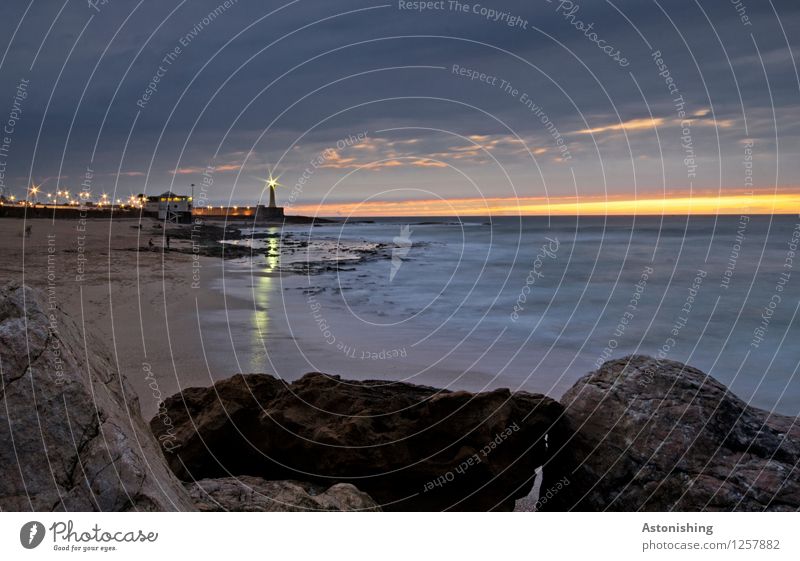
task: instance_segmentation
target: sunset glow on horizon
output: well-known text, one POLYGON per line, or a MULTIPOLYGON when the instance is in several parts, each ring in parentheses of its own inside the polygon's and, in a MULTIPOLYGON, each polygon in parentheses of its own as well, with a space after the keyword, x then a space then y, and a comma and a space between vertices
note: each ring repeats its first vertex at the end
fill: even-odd
POLYGON ((362 216, 366 217, 411 216, 467 216, 566 215, 691 215, 724 214, 730 215, 745 214, 800 214, 800 193, 755 193, 715 196, 705 194, 697 196, 673 196, 658 198, 614 199, 595 197, 587 197, 577 200, 573 197, 551 197, 426 199, 399 201, 377 201, 293 206, 289 212, 319 216, 362 216))

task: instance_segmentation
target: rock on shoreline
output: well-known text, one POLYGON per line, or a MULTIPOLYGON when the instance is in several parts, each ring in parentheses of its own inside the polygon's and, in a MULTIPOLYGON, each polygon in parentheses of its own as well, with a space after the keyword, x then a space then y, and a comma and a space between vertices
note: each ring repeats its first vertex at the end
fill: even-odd
POLYGON ((526 496, 533 485, 535 469, 549 459, 548 447, 563 437, 558 419, 563 408, 555 401, 544 396, 504 390, 475 394, 383 381, 348 381, 316 372, 290 384, 264 374, 238 375, 207 388, 191 388, 164 401, 169 423, 165 425, 163 415, 155 417, 150 424, 157 438, 172 437, 166 459, 183 481, 247 474, 268 479, 301 479, 319 484, 352 483, 375 499, 384 510, 512 510, 515 499, 526 496))
POLYGON ((291 481, 267 481, 260 478, 247 476, 240 476, 218 479, 207 479, 185 484, 198 510, 203 511, 283 512, 292 511, 380 511, 379 507, 367 494, 360 491, 353 485, 341 483, 334 485, 327 489, 303 482, 291 481))
POLYGON ((0 463, 5 469, 0 481, 0 509, 6 511, 114 511, 137 510, 151 511, 192 510, 193 505, 188 495, 166 465, 158 446, 140 415, 138 400, 123 376, 114 371, 102 344, 90 334, 85 334, 71 318, 50 304, 42 292, 11 284, 0 290, 0 363, 2 370, 0 421, 0 463))
POLYGON ((562 398, 568 420, 576 434, 545 469, 544 490, 563 475, 571 483, 550 498, 542 510, 625 511, 726 511, 797 510, 800 506, 800 425, 797 418, 774 414, 749 406, 716 380, 697 369, 677 362, 635 355, 605 363, 600 369, 581 378, 562 398))

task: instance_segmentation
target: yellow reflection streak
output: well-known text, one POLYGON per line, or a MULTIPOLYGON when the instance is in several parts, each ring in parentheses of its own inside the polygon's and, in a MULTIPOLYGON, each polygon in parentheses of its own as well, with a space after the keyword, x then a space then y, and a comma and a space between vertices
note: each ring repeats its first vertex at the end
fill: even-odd
POLYGON ((252 347, 254 351, 251 355, 251 368, 255 371, 259 371, 267 365, 266 355, 268 352, 266 339, 269 332, 270 318, 269 304, 271 292, 274 288, 274 279, 273 274, 278 268, 280 261, 280 246, 278 238, 266 238, 267 242, 266 266, 263 274, 255 270, 253 276, 254 281, 253 294, 254 301, 253 312, 251 317, 252 347))

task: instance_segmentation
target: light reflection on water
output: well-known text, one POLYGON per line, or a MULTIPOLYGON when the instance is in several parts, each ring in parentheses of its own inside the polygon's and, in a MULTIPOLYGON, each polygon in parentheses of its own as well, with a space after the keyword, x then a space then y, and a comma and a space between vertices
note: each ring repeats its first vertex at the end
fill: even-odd
POLYGON ((253 281, 252 285, 253 311, 250 320, 252 337, 252 348, 260 350, 250 356, 250 365, 253 372, 261 371, 268 362, 267 339, 270 333, 270 296, 273 292, 275 280, 272 274, 280 268, 280 246, 278 238, 272 237, 265 240, 268 252, 265 258, 267 262, 263 265, 253 263, 251 273, 253 281))

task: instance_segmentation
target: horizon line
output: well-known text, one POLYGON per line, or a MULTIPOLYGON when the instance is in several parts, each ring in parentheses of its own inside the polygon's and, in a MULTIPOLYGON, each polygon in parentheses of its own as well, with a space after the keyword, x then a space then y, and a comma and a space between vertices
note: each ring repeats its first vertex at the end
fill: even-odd
POLYGON ((496 198, 431 199, 402 201, 373 201, 352 203, 333 203, 310 205, 293 205, 284 207, 286 212, 311 216, 328 217, 405 217, 491 216, 598 216, 735 215, 791 215, 800 213, 800 193, 775 193, 767 194, 707 196, 709 195, 664 198, 614 199, 583 198, 583 200, 572 197, 550 198, 533 197, 513 198, 496 198))

